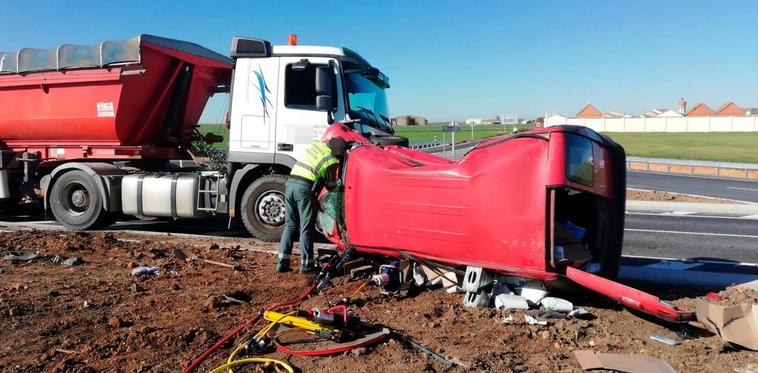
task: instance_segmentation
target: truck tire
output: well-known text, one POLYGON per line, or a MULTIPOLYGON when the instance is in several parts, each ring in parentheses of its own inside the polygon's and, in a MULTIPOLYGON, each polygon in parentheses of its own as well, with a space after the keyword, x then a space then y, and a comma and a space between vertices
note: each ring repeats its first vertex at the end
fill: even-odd
POLYGON ((64 173, 56 180, 50 191, 50 207, 57 221, 66 227, 73 230, 83 230, 105 226, 114 223, 113 216, 103 209, 103 198, 93 177, 83 171, 75 170, 64 173))
POLYGON ((373 143, 374 141, 377 145, 386 146, 393 145, 403 147, 409 147, 409 138, 401 136, 392 136, 379 136, 371 138, 373 143))
POLYGON ((282 175, 267 175, 259 178, 249 185, 243 194, 241 201, 241 214, 242 220, 247 230, 255 237, 262 240, 273 242, 279 240, 283 230, 285 211, 284 199, 285 185, 288 176, 282 175))

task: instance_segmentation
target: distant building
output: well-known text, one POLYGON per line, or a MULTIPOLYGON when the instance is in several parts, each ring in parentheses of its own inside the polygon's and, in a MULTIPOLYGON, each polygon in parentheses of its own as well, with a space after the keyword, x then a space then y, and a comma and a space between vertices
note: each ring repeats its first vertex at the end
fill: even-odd
POLYGON ((665 108, 661 108, 657 109, 654 109, 643 114, 644 117, 682 117, 683 115, 673 110, 665 108))
POLYGON ((727 102, 718 109, 714 115, 719 116, 746 116, 746 111, 738 106, 731 102, 727 102))
POLYGON ((493 117, 495 118, 485 119, 481 120, 481 124, 486 125, 498 125, 502 124, 502 122, 501 118, 497 117, 493 117))
POLYGON ((603 117, 603 113, 598 110, 590 103, 589 103, 576 114, 576 118, 601 118, 603 117))
POLYGON ((465 124, 470 125, 481 125, 483 120, 482 118, 469 118, 465 120, 465 124))
POLYGON ((690 111, 686 113, 686 116, 691 117, 711 116, 715 114, 715 112, 709 107, 705 104, 703 103, 699 103, 693 107, 690 111))
POLYGON ((745 116, 758 116, 758 108, 744 108, 745 112, 745 116))
POLYGON ((400 126, 427 125, 428 123, 427 119, 419 116, 409 115, 405 115, 403 116, 399 116, 391 118, 392 125, 396 126, 400 126))

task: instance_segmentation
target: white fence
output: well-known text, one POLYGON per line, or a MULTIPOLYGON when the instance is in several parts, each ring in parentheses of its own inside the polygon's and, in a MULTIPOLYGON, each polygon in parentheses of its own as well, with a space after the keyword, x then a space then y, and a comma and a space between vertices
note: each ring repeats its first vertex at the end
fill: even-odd
POLYGON ((599 132, 758 132, 758 116, 742 117, 720 116, 694 117, 648 118, 568 118, 558 115, 553 115, 546 118, 545 126, 551 126, 563 124, 568 124, 585 126, 599 132))

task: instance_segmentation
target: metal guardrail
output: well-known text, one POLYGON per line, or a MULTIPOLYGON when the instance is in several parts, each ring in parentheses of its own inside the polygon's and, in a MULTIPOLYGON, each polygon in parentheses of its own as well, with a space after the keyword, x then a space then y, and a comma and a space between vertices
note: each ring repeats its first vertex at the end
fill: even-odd
MULTIPOLYGON (((417 143, 408 145, 410 148, 416 150, 420 150, 425 149, 442 146, 443 145, 441 142, 437 141, 438 142, 417 143)), ((447 143, 446 146, 450 145, 451 144, 447 143)))

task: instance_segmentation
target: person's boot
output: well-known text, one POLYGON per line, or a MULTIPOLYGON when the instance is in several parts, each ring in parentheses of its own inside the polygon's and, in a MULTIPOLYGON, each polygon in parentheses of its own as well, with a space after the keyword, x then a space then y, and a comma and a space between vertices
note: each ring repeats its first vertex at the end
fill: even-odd
POLYGON ((300 273, 303 274, 315 274, 318 270, 319 269, 314 266, 309 266, 311 267, 301 267, 300 269, 300 273))
POLYGON ((290 272, 291 270, 290 266, 288 262, 278 262, 277 265, 276 271, 280 273, 290 272))

